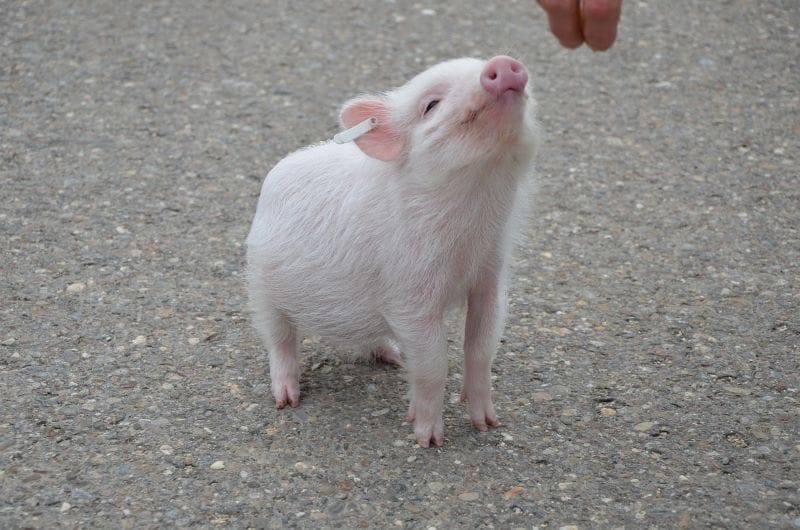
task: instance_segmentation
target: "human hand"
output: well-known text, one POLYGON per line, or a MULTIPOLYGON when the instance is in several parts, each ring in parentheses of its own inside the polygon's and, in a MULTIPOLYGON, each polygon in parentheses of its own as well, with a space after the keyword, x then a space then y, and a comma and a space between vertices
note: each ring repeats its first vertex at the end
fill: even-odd
POLYGON ((617 27, 620 17, 622 0, 538 0, 539 5, 547 12, 551 32, 555 35, 563 46, 570 48, 576 48, 585 42, 593 51, 604 51, 611 47, 616 39, 617 27))

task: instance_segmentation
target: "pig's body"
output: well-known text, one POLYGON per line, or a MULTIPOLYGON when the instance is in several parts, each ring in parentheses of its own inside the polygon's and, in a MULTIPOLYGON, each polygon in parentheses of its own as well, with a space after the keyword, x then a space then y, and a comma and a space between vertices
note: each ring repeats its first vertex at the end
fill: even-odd
MULTIPOLYGON (((249 291, 255 326, 269 350, 273 392, 279 407, 299 403, 298 338, 311 333, 333 342, 367 349, 400 347, 402 364, 409 370, 412 393, 409 414, 421 445, 442 444, 442 408, 447 365, 447 347, 443 320, 445 311, 454 304, 468 303, 465 343, 466 358, 463 394, 475 425, 482 430, 497 423, 490 397, 489 367, 503 321, 505 302, 505 277, 516 223, 526 199, 535 135, 532 104, 524 90, 494 94, 480 84, 490 63, 466 59, 440 64, 386 97, 388 111, 367 100, 366 115, 386 112, 379 120, 392 128, 387 135, 343 145, 328 142, 298 151, 279 162, 266 178, 247 244, 249 291), (438 117, 418 110, 426 97, 440 97, 438 117), (443 87, 439 79, 451 80, 451 85, 443 87), (466 95, 456 92, 464 83, 466 95)), ((358 100, 342 112, 345 125, 362 116, 351 108, 365 101, 358 100)))

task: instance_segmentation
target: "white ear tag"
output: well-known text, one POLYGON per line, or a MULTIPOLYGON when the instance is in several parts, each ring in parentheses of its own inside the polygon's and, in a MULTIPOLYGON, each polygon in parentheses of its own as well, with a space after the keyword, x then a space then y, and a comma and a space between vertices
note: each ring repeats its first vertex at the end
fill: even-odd
POLYGON ((365 134, 377 126, 378 122, 376 118, 372 117, 361 122, 350 128, 338 133, 333 137, 333 141, 338 144, 341 144, 353 141, 365 134))

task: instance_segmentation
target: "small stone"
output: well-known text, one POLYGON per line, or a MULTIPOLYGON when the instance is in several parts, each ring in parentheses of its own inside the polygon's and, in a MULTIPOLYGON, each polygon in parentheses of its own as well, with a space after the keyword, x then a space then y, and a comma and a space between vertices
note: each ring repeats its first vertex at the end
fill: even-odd
POLYGON ((516 486, 503 493, 503 496, 505 500, 509 500, 517 496, 525 491, 523 487, 519 486, 516 486))
POLYGON ((188 344, 192 345, 196 345, 200 343, 200 339, 196 337, 192 337, 188 339, 188 344))
POLYGON ((308 469, 309 469, 309 465, 305 462, 299 461, 294 464, 295 469, 299 471, 304 471, 308 469))
POLYGON ((574 486, 574 482, 563 482, 558 484, 558 486, 559 490, 563 491, 569 489, 574 486))
POLYGON ((143 335, 139 335, 134 339, 132 340, 132 344, 135 345, 145 345, 147 341, 146 337, 143 335))
POLYGON ((534 402, 541 402, 548 401, 552 400, 552 396, 548 393, 543 391, 539 391, 532 394, 532 398, 534 402))
POLYGON ((64 513, 69 511, 71 508, 72 507, 70 503, 66 502, 63 502, 60 508, 60 512, 64 513))
POLYGON ((86 287, 84 283, 80 282, 74 282, 76 283, 69 284, 65 290, 69 293, 77 293, 82 292, 85 288, 86 287))
POLYGON ((223 460, 219 460, 214 462, 210 465, 210 469, 215 470, 221 470, 225 468, 225 464, 223 460))
POLYGON ((371 416, 376 417, 384 415, 388 413, 390 409, 386 408, 385 408, 371 412, 371 416))
POLYGON ((429 485, 428 486, 431 491, 435 493, 440 491, 444 489, 444 484, 441 482, 431 482, 427 484, 429 485))
POLYGON ((421 9, 420 13, 425 16, 434 16, 436 15, 436 11, 432 9, 426 8, 425 9, 421 9))
POLYGON ((634 430, 638 431, 639 432, 645 432, 650 430, 655 424, 654 422, 648 422, 643 422, 639 423, 634 426, 634 430))
POLYGON ((16 343, 16 339, 12 337, 9 337, 0 341, 0 345, 7 346, 11 346, 15 344, 16 343))
POLYGON ((165 445, 160 446, 159 451, 160 449, 160 452, 166 455, 172 455, 174 451, 173 452, 173 448, 169 445, 165 444, 165 445))
POLYGON ((119 234, 128 234, 129 232, 129 230, 122 226, 117 226, 115 229, 115 231, 119 234))
POLYGON ((608 407, 604 407, 600 409, 600 411, 601 415, 605 417, 611 417, 616 416, 617 412, 615 409, 608 407))
POLYGON ((479 493, 475 492, 466 492, 459 495, 458 494, 458 498, 463 501, 468 501, 468 502, 477 500, 479 497, 479 493))

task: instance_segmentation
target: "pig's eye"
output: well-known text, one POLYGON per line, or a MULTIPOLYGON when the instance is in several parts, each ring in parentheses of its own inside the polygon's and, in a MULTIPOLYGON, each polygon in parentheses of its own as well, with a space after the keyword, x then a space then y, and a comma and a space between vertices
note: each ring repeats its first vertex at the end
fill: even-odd
POLYGON ((440 100, 433 100, 428 103, 428 104, 424 111, 423 115, 427 115, 435 106, 439 104, 440 100))

